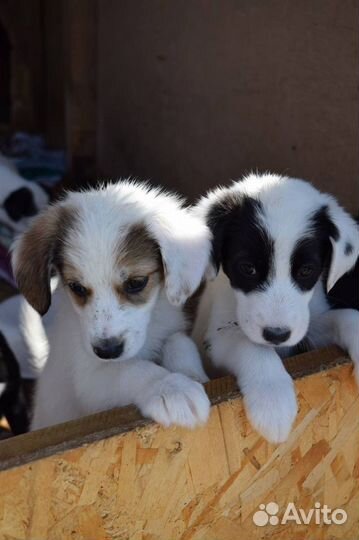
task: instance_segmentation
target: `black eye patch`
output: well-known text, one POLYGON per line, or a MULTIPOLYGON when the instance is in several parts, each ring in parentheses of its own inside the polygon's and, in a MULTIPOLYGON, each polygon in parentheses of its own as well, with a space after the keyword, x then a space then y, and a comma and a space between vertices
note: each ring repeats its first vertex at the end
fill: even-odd
POLYGON ((309 220, 308 225, 307 232, 304 237, 299 240, 295 246, 291 258, 291 274, 293 282, 303 291, 308 291, 312 289, 318 280, 323 270, 326 270, 329 262, 331 250, 330 237, 337 241, 340 236, 338 229, 330 219, 327 206, 323 206, 313 213, 309 220))
POLYGON ((300 290, 307 291, 311 290, 315 285, 319 278, 323 269, 324 262, 323 257, 323 251, 320 242, 314 237, 308 237, 298 241, 293 251, 291 258, 291 273, 292 279, 295 284, 300 290))
POLYGON ((33 194, 29 188, 23 187, 11 193, 5 200, 3 204, 4 208, 11 219, 16 222, 21 221, 19 220, 26 217, 30 217, 36 214, 38 210, 35 205, 33 194))
POLYGON ((260 202, 247 196, 237 208, 233 209, 227 219, 223 233, 221 252, 221 257, 223 269, 230 281, 232 287, 247 293, 253 291, 265 289, 269 282, 273 266, 274 250, 274 242, 262 224, 260 218, 263 211, 260 202))

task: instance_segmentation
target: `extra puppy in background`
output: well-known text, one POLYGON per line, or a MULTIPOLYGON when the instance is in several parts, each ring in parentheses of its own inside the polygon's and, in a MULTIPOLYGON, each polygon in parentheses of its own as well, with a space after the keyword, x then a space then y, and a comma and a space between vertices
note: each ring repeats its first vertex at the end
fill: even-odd
POLYGON ((210 232, 203 222, 190 214, 176 197, 137 183, 125 181, 96 190, 68 194, 64 200, 52 206, 35 219, 30 229, 16 241, 13 252, 13 268, 19 288, 29 303, 42 315, 49 311, 50 320, 46 324, 50 348, 49 357, 38 383, 32 429, 40 428, 113 407, 136 404, 143 414, 165 425, 176 424, 189 427, 205 422, 209 413, 209 402, 201 384, 206 378, 197 349, 187 334, 189 327, 183 306, 200 285, 210 252, 210 232), (52 294, 50 287, 50 276, 56 273, 60 281, 52 294))
POLYGON ((286 371, 280 357, 307 349, 335 343, 347 350, 355 365, 356 377, 359 383, 359 312, 352 309, 331 310, 326 294, 342 276, 354 266, 359 253, 359 229, 355 222, 330 195, 321 193, 308 183, 301 180, 266 174, 262 176, 253 174, 227 188, 218 188, 201 199, 195 210, 213 231, 213 268, 216 273, 222 268, 217 278, 208 284, 200 305, 194 335, 204 347, 215 365, 224 367, 235 375, 242 391, 248 416, 254 427, 270 441, 279 442, 287 438, 297 411, 296 397, 292 379, 286 371))
POLYGON ((31 218, 41 210, 46 207, 49 202, 49 197, 43 188, 35 182, 29 181, 20 176, 12 162, 0 153, 0 222, 5 224, 16 232, 23 232, 29 224, 31 218))
POLYGON ((2 414, 7 418, 12 432, 16 435, 28 431, 30 418, 31 405, 35 382, 45 365, 48 354, 48 346, 46 334, 41 317, 26 301, 21 295, 15 295, 0 303, 0 418, 2 414))

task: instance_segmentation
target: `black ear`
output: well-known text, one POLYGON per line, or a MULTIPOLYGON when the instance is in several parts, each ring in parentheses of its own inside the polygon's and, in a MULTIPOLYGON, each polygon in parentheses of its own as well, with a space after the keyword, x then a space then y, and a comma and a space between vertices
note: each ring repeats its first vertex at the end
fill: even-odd
POLYGON ((34 215, 38 212, 34 201, 33 194, 30 189, 24 187, 16 190, 9 195, 4 201, 3 205, 8 215, 13 221, 17 222, 21 219, 25 217, 30 217, 34 215))
POLYGON ((222 263, 222 255, 224 236, 225 230, 233 210, 238 206, 238 200, 234 201, 232 196, 227 196, 211 205, 207 214, 206 221, 207 225, 212 233, 212 264, 216 274, 217 274, 222 263))

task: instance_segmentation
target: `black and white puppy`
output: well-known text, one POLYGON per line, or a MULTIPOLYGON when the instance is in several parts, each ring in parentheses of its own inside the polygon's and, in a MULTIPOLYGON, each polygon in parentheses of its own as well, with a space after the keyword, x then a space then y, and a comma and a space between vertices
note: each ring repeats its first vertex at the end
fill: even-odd
POLYGON ((197 341, 203 344, 215 366, 224 367, 236 376, 243 395, 248 416, 254 427, 270 441, 279 442, 287 438, 297 412, 297 406, 294 385, 280 358, 303 348, 304 343, 312 348, 335 343, 347 350, 355 365, 355 373, 359 383, 359 312, 352 309, 330 310, 326 294, 343 275, 352 268, 359 254, 359 227, 330 195, 320 192, 310 184, 301 180, 269 174, 262 175, 252 174, 226 188, 218 188, 201 199, 194 211, 202 217, 213 232, 213 265, 217 273, 222 268, 217 278, 208 284, 200 305, 194 334, 197 341))
POLYGON ((0 221, 15 231, 20 232, 24 231, 30 222, 31 218, 41 210, 46 207, 49 202, 49 196, 42 187, 35 182, 29 181, 20 176, 15 167, 7 158, 0 154, 0 221))

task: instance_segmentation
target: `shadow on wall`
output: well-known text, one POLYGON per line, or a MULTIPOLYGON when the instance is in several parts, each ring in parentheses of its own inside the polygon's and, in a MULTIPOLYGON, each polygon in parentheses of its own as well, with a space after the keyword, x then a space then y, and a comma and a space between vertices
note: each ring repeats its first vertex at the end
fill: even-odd
POLYGON ((11 116, 11 46, 9 37, 4 27, 0 21, 0 123, 9 123, 11 116))
POLYGON ((339 4, 334 0, 303 1, 295 3, 283 0, 204 3, 186 3, 153 1, 150 8, 144 0, 137 2, 108 0, 98 3, 98 131, 98 160, 100 172, 107 177, 132 174, 150 178, 194 197, 209 187, 254 169, 275 171, 312 180, 318 187, 332 192, 353 212, 359 195, 358 115, 359 111, 357 69, 359 36, 356 27, 359 4, 352 0, 345 0, 339 4))

